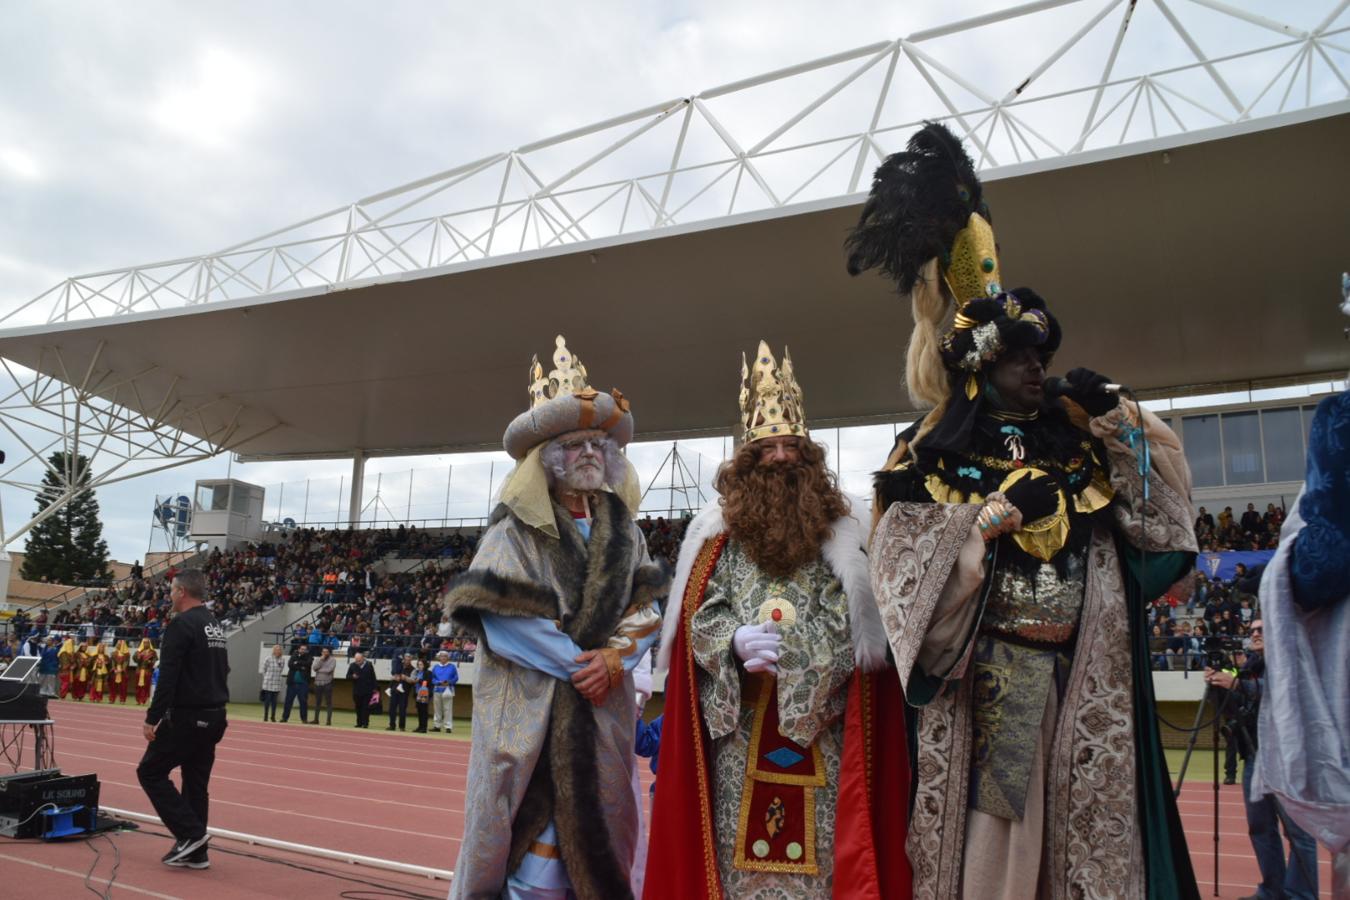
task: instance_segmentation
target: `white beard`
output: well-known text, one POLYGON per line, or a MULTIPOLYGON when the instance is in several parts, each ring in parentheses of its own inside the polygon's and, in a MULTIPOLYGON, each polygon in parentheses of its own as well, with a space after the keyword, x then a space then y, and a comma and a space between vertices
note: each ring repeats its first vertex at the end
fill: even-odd
POLYGON ((599 491, 604 483, 604 471, 603 466, 598 460, 588 459, 579 459, 571 464, 559 479, 559 483, 563 490, 578 493, 599 491))

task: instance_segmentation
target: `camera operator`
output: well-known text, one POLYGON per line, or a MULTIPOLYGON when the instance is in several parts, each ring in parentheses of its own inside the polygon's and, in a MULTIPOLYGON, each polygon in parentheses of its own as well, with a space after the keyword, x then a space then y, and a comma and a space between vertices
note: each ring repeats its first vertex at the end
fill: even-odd
POLYGON ((1220 701, 1243 763, 1243 793, 1250 838, 1263 881, 1252 898, 1271 900, 1277 898, 1317 898, 1317 857, 1315 840, 1284 814, 1273 796, 1250 797, 1251 782, 1257 747, 1257 720, 1264 683, 1263 628, 1261 619, 1254 619, 1250 630, 1251 644, 1247 659, 1235 676, 1232 671, 1208 667, 1203 671, 1206 682, 1217 691, 1229 692, 1220 701), (1287 864, 1280 835, 1281 822, 1290 847, 1287 864))

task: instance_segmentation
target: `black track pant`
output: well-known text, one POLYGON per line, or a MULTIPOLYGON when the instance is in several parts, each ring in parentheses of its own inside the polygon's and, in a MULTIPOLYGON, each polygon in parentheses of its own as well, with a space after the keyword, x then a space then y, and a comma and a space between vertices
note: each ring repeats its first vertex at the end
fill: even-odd
POLYGON ((208 784, 215 757, 215 748, 227 728, 224 708, 211 710, 174 709, 160 725, 153 741, 149 744, 137 769, 138 780, 159 817, 178 841, 194 839, 206 834, 208 815, 208 784), (181 768, 182 793, 168 777, 173 768, 181 768))

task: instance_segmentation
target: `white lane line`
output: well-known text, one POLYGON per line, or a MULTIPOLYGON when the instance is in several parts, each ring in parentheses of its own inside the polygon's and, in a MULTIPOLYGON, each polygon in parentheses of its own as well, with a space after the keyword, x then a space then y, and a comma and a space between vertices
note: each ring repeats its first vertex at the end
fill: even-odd
MULTIPOLYGON (((72 876, 83 881, 87 873, 76 871, 29 859, 14 856, 4 853, 0 853, 0 858, 56 873, 72 876)), ((156 892, 129 884, 119 878, 116 882, 112 883, 114 890, 124 890, 166 900, 181 900, 181 898, 156 892)), ((96 876, 89 879, 91 885, 96 885, 106 890, 110 882, 96 876)))
MULTIPOLYGON (((271 813, 294 816, 334 824, 377 830, 429 839, 440 842, 460 843, 461 839, 437 834, 430 834, 426 831, 414 831, 360 822, 338 822, 330 817, 304 813, 293 810, 277 809, 250 803, 243 803, 212 797, 210 802, 213 807, 219 805, 233 806, 255 812, 271 813)), ((141 786, 105 779, 100 779, 101 784, 109 784, 139 792, 141 786)), ((141 815, 150 816, 154 813, 134 810, 141 815)))
MULTIPOLYGON (((280 738, 287 746, 297 749, 309 749, 323 752, 330 757, 339 755, 357 757, 352 761, 332 759, 336 764, 359 765, 368 759, 372 751, 356 749, 349 750, 336 746, 330 741, 299 741, 280 738)), ((418 762, 433 765, 445 765, 467 769, 467 748, 447 747, 455 755, 464 759, 447 759, 444 754, 432 755, 414 754, 402 748, 396 750, 384 746, 379 752, 394 754, 410 762, 418 762)), ((277 741, 250 740, 236 735, 237 722, 233 719, 230 723, 232 731, 227 731, 224 741, 231 746, 249 752, 271 755, 290 755, 268 750, 252 750, 251 746, 275 747, 277 741)), ((79 732, 92 732, 105 737, 110 733, 106 724, 83 719, 73 726, 63 719, 57 721, 58 726, 65 725, 67 730, 79 732)), ((118 733, 128 737, 140 737, 140 730, 137 726, 118 733)), ((455 741, 460 744, 468 743, 455 741)))
MULTIPOLYGON (((279 772, 289 772, 306 775, 319 775, 324 777, 345 779, 373 784, 407 788, 418 791, 427 790, 443 791, 464 795, 466 790, 444 787, 432 787, 400 781, 395 781, 321 771, 312 768, 304 769, 280 766, 268 763, 256 763, 221 757, 218 749, 217 766, 226 765, 245 766, 279 772)), ((138 760, 120 760, 94 756, 84 753, 76 752, 69 755, 79 758, 89 759, 122 765, 135 766, 138 760)), ((93 741, 67 737, 65 743, 95 744, 102 747, 108 746, 107 741, 93 741)), ((290 785, 278 785, 247 779, 252 783, 281 788, 290 785)))
MULTIPOLYGON (((450 807, 421 805, 402 801, 345 794, 337 797, 332 790, 320 790, 260 781, 250 778, 238 778, 219 774, 213 770, 212 781, 226 781, 257 786, 282 791, 287 790, 322 795, 334 801, 349 800, 363 804, 368 803, 392 804, 400 807, 463 814, 463 810, 450 807)), ((94 756, 80 755, 78 758, 123 765, 123 761, 94 756)), ((303 770, 286 770, 299 772, 303 770)), ((135 763, 124 763, 129 766, 135 763)), ((350 776, 334 776, 346 778, 350 776)))

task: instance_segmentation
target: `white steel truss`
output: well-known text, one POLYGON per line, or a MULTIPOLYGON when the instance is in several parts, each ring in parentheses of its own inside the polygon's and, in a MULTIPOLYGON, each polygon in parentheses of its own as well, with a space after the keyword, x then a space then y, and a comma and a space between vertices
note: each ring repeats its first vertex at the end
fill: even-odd
POLYGON ((52 501, 14 530, 6 532, 0 517, 0 550, 55 513, 83 490, 93 490, 140 476, 210 458, 259 437, 276 427, 278 423, 262 424, 240 404, 214 399, 195 400, 182 395, 177 378, 166 379, 155 365, 126 376, 100 366, 102 345, 80 372, 70 370, 60 348, 46 348, 35 372, 0 361, 15 387, 0 399, 0 429, 8 446, 21 452, 9 452, 0 483, 52 501), (51 487, 20 478, 23 471, 50 473, 57 482, 54 496, 51 487), (67 463, 63 470, 53 466, 48 457, 63 450, 67 463), (86 469, 78 469, 78 458, 84 457, 86 469))
POLYGON ((1350 97, 1350 24, 1341 23, 1350 0, 1330 0, 1318 21, 1303 28, 1251 10, 1256 0, 1034 0, 1021 5, 859 48, 671 100, 474 161, 329 211, 214 253, 67 279, 1 318, 0 324, 54 323, 344 284, 662 228, 805 201, 846 196, 866 187, 868 172, 927 119, 945 120, 966 137, 983 169, 1058 158, 1341 102, 1350 97), (1014 67, 975 65, 1012 59, 1014 67), (1101 75, 1083 84, 1082 71, 1098 71, 1101 75))

